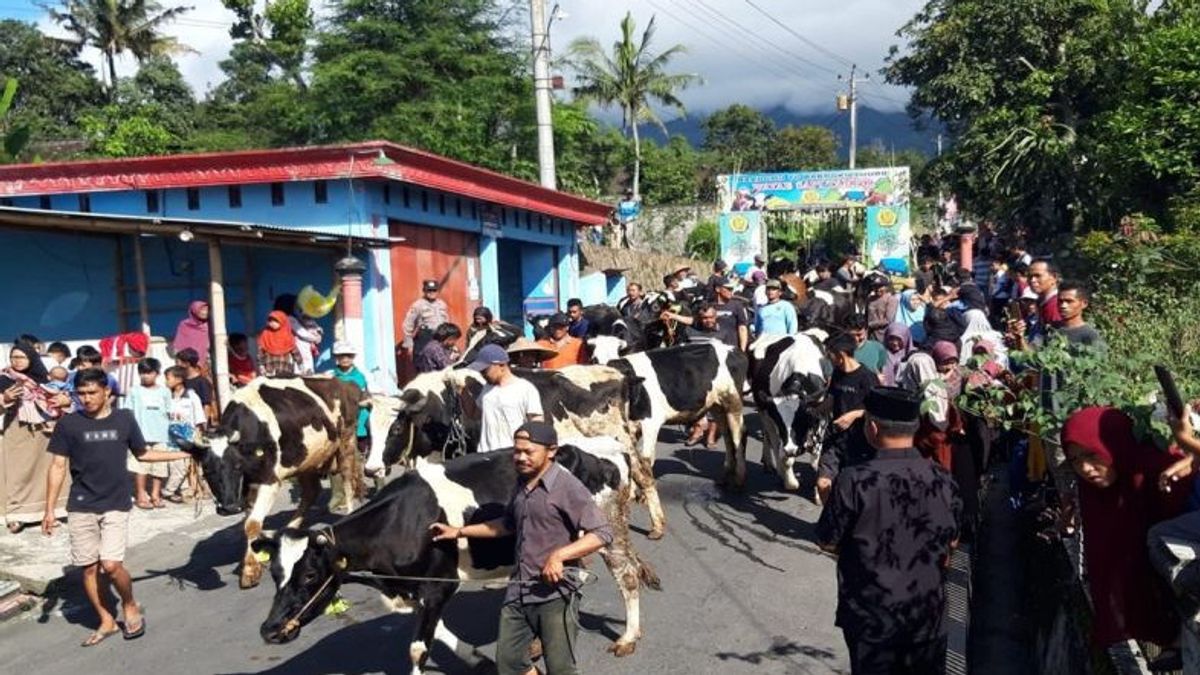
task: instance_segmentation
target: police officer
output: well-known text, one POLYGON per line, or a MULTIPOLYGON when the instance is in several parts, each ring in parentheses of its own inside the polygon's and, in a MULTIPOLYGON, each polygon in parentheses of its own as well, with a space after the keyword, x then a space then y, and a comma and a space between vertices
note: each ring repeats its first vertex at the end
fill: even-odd
POLYGON ((913 447, 913 437, 918 427, 921 399, 917 395, 896 387, 875 387, 865 400, 864 435, 877 454, 873 459, 840 471, 817 525, 817 539, 822 548, 837 555, 839 594, 836 623, 844 631, 853 675, 944 674, 947 644, 943 618, 945 607, 944 579, 949 557, 958 537, 961 507, 956 485, 948 471, 921 456, 913 447))
POLYGON ((418 353, 437 327, 449 321, 448 306, 438 295, 440 288, 437 281, 429 279, 422 282, 422 296, 410 306, 403 323, 403 348, 414 354, 418 353))

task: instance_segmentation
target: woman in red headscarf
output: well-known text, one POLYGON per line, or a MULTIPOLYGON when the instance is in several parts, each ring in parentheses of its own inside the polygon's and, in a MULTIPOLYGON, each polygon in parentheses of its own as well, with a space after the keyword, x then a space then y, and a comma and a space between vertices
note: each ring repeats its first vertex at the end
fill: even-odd
POLYGON ((1173 608, 1169 589, 1151 567, 1146 542, 1148 528, 1181 512, 1190 490, 1190 483, 1165 493, 1157 486, 1159 474, 1184 456, 1176 452, 1165 452, 1150 444, 1136 440, 1131 419, 1117 408, 1091 407, 1074 412, 1062 429, 1062 445, 1077 475, 1087 578, 1095 612, 1092 638, 1102 647, 1130 639, 1150 641, 1163 646, 1172 645, 1179 636, 1180 621, 1173 608))
POLYGON ((277 310, 269 313, 266 326, 258 338, 259 353, 258 358, 260 372, 267 376, 291 376, 295 374, 297 366, 301 363, 301 356, 287 313, 277 310))

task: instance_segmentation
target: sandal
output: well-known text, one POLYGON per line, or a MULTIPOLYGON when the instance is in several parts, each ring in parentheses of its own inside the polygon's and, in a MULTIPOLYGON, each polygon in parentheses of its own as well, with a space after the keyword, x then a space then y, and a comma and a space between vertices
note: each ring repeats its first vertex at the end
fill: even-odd
POLYGON ((148 501, 147 503, 135 502, 135 506, 140 509, 145 510, 151 510, 154 508, 148 501))
POLYGON ((142 616, 140 621, 136 630, 128 630, 127 626, 122 626, 121 631, 125 640, 131 640, 139 638, 145 634, 147 621, 145 616, 142 616))
POLYGON ((175 504, 183 504, 185 499, 178 494, 173 494, 162 497, 165 500, 175 504))
POLYGON ((160 509, 167 508, 162 498, 150 501, 154 509, 160 509))
POLYGON ((81 643, 81 647, 92 647, 97 645, 116 634, 121 632, 121 628, 115 628, 110 631, 105 631, 97 630, 92 633, 81 643))

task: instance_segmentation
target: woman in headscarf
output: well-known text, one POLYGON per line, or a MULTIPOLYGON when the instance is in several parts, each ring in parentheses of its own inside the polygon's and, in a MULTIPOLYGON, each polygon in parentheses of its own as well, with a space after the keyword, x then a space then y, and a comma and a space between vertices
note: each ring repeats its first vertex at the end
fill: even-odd
POLYGON ((982 341, 987 341, 993 346, 992 357, 1004 368, 1008 367, 1007 349, 1004 345, 1004 335, 993 329, 985 313, 979 309, 968 309, 963 316, 966 326, 959 340, 960 350, 960 364, 966 365, 975 354, 975 345, 982 341))
POLYGON ((206 368, 210 357, 209 317, 210 311, 208 303, 198 300, 192 302, 189 306, 187 317, 179 322, 174 339, 171 344, 172 354, 177 353, 188 348, 194 349, 200 357, 200 365, 202 369, 206 368))
POLYGON ((302 363, 300 351, 287 314, 278 309, 269 313, 266 326, 258 338, 259 353, 258 358, 260 372, 267 376, 293 376, 297 367, 302 363))
POLYGON ((884 331, 884 343, 887 353, 886 361, 880 375, 884 386, 898 386, 898 380, 901 369, 907 359, 914 351, 911 334, 907 326, 900 323, 890 323, 884 331))
POLYGON ((909 327, 912 340, 915 344, 924 344, 926 337, 924 324, 925 310, 925 298, 912 289, 908 289, 901 293, 897 317, 896 321, 909 327))
POLYGON ((961 421, 950 394, 948 385, 938 367, 934 357, 924 352, 913 352, 901 371, 898 385, 922 396, 924 402, 919 428, 914 440, 914 446, 925 455, 948 470, 952 469, 953 441, 962 433, 961 421))
POLYGON ((1146 543, 1149 527, 1181 513, 1191 489, 1189 478, 1167 493, 1159 490, 1157 476, 1184 456, 1177 452, 1164 452, 1150 444, 1136 440, 1132 419, 1116 408, 1088 407, 1073 413, 1062 428, 1061 439, 1066 455, 1079 478, 1078 491, 1087 577, 1094 610, 1093 641, 1102 648, 1131 639, 1153 642, 1161 646, 1172 645, 1179 635, 1180 623, 1165 581, 1152 570, 1146 543))
MULTIPOLYGON (((0 491, 5 524, 10 532, 17 533, 25 524, 40 523, 46 507, 46 478, 52 457, 47 448, 54 422, 71 403, 65 394, 52 392, 46 385, 49 381, 48 373, 36 350, 24 343, 18 343, 11 349, 8 366, 0 373, 0 404, 3 410, 2 433, 0 456, 0 491)), ((63 490, 55 507, 56 515, 64 518, 67 490, 63 490)))

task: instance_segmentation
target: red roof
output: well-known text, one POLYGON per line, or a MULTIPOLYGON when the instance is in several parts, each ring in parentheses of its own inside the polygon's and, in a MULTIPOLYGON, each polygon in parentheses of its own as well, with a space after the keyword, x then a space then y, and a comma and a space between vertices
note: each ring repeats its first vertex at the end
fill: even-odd
POLYGON ((371 141, 352 144, 228 152, 222 152, 34 164, 0 165, 0 196, 9 196, 196 187, 222 185, 350 178, 370 178, 395 180, 586 224, 606 223, 613 206, 548 188, 449 158, 384 141, 371 141), (376 165, 374 154, 382 151, 394 164, 376 165))

